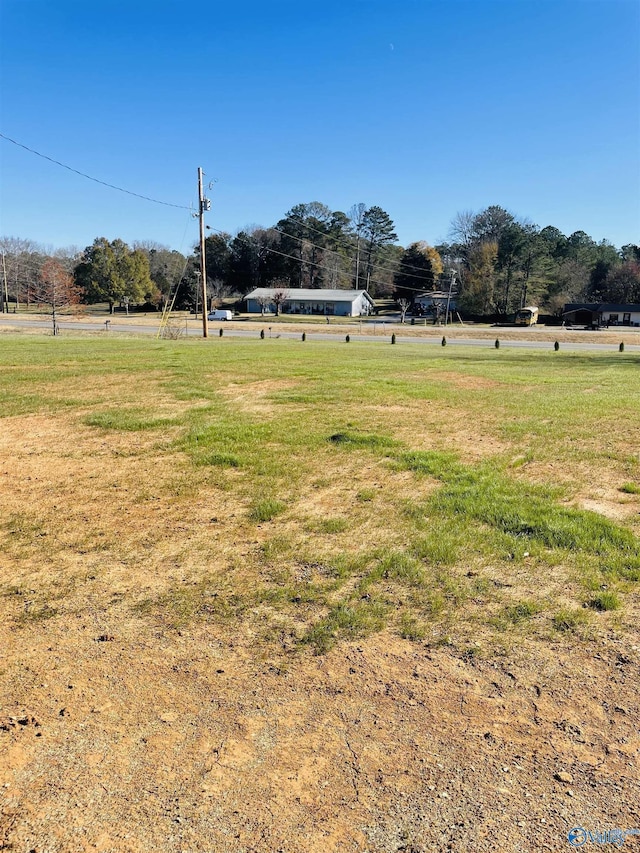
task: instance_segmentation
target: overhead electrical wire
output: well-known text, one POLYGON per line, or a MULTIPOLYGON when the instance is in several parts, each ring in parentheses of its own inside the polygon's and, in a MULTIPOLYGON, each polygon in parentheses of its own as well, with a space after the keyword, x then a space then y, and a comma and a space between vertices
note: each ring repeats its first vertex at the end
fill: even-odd
MULTIPOLYGON (((310 265, 329 272, 335 272, 335 270, 316 262, 303 259, 299 257, 268 247, 264 247, 266 251, 291 259, 300 263, 310 265)), ((404 286, 403 284, 402 290, 407 290, 413 292, 424 292, 424 288, 404 286)), ((374 279, 369 279, 369 283, 373 284, 377 284, 383 287, 389 287, 389 283, 374 279)), ((209 226, 209 230, 221 235, 228 233, 209 226)), ((235 239, 239 239, 251 246, 247 237, 241 237, 237 234, 235 239)), ((446 274, 442 273, 437 278, 444 279, 446 274)), ((276 229, 265 229, 268 230, 278 230, 276 229)), ((446 279, 447 284, 449 279, 446 279)), ((317 248, 324 248, 317 246, 317 248)))
MULTIPOLYGON (((301 225, 306 228, 321 234, 327 237, 327 232, 310 225, 300 220, 295 220, 291 217, 289 221, 297 221, 301 225)), ((345 240, 334 238, 336 243, 339 243, 349 248, 353 248, 353 244, 345 240)), ((276 226, 272 229, 264 229, 267 230, 276 230, 294 239, 303 239, 294 236, 280 229, 276 226)), ((399 262, 399 264, 408 268, 420 270, 422 268, 403 262, 399 262)))
MULTIPOLYGON (((296 236, 284 231, 278 227, 274 226, 275 227, 260 229, 264 231, 273 231, 294 240, 301 242, 307 242, 310 247, 325 251, 334 252, 336 251, 328 247, 313 243, 306 238, 296 236)), ((380 264, 376 264, 377 269, 389 272, 394 274, 400 271, 398 268, 387 266, 380 264)), ((426 281, 431 281, 431 277, 417 275, 410 273, 402 273, 406 276, 426 281)), ((398 267, 405 267, 409 269, 422 269, 417 266, 398 261, 398 267)), ((336 239, 336 242, 353 249, 353 245, 344 241, 336 239)), ((221 235, 228 234, 226 232, 206 226, 210 229, 221 235)), ((305 225, 307 227, 326 235, 326 233, 305 225)), ((355 257, 349 260, 355 261, 355 257)), ((240 236, 236 234, 236 239, 240 236)))
MULTIPOLYGON (((294 236, 275 227, 274 230, 283 235, 300 242, 307 242, 311 247, 319 249, 323 251, 335 251, 329 248, 321 246, 317 244, 312 243, 304 238, 294 236)), ((400 270, 391 267, 379 264, 376 264, 377 269, 393 273, 394 274, 400 270)), ((430 281, 430 277, 416 275, 411 273, 402 273, 406 276, 426 281, 430 281)), ((419 267, 398 261, 398 267, 405 267, 412 269, 420 269, 419 267)), ((344 243, 342 245, 348 245, 350 244, 344 243)), ((356 260, 352 258, 351 260, 356 260)))
MULTIPOLYGON (((174 208, 192 211, 193 207, 162 201, 118 186, 94 177, 40 152, 0 132, 1 138, 39 157, 55 164, 71 172, 101 185, 132 196, 157 204, 174 208)), ((267 230, 273 230, 291 239, 303 242, 305 238, 295 236, 275 226, 267 230)), ((268 250, 304 263, 310 263, 324 269, 329 268, 270 249, 268 250)), ((299 222, 302 226, 325 236, 326 232, 312 226, 307 223, 299 222)), ((420 267, 399 261, 397 266, 420 271, 420 267)), ((402 273, 407 277, 428 281, 433 280, 427 277, 408 273, 402 273)), ((335 242, 353 250, 353 244, 335 237, 335 242)), ((396 273, 397 269, 381 265, 376 265, 379 270, 396 273)), ((306 240, 312 247, 325 251, 332 251, 332 250, 306 240)), ((404 289, 417 291, 421 288, 413 288, 405 287, 404 289)), ((369 279, 374 283, 387 285, 385 283, 369 279)), ((209 229, 221 234, 226 233, 215 229, 209 229)))
POLYGON ((80 176, 99 184, 124 193, 153 203, 175 208, 189 210, 193 209, 185 205, 180 205, 163 201, 140 194, 96 178, 31 148, 9 137, 0 132, 0 137, 25 150, 80 176))
MULTIPOLYGON (((329 272, 334 272, 334 270, 315 262, 303 260, 292 255, 281 252, 272 248, 266 247, 266 251, 303 263, 322 269, 329 272)), ((389 283, 373 279, 369 279, 369 284, 377 284, 388 288, 389 283)), ((410 287, 402 286, 402 290, 406 290, 414 292, 424 292, 424 288, 410 287)), ((291 290, 295 290, 296 288, 292 286, 291 290)))

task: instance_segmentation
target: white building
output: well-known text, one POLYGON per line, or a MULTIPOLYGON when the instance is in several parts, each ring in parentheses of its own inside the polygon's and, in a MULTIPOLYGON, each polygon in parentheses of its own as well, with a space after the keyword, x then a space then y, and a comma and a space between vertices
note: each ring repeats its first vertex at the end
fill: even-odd
POLYGON ((563 318, 568 325, 582 325, 597 328, 616 326, 640 327, 640 304, 586 303, 569 303, 564 305, 563 318))
POLYGON ((366 316, 373 313, 374 301, 365 290, 285 288, 257 288, 246 296, 247 309, 248 313, 276 313, 276 304, 273 300, 277 293, 282 297, 279 307, 279 313, 286 314, 336 316, 366 316))

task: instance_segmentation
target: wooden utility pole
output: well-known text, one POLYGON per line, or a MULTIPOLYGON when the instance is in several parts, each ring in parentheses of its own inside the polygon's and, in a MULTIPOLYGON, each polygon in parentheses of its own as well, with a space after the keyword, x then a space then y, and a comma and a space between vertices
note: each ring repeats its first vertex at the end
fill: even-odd
MULTIPOLYGON (((5 254, 3 250, 2 255, 3 283, 3 298, 2 300, 3 304, 2 313, 9 313, 8 291, 6 270, 5 261, 5 254)), ((17 295, 16 298, 17 301, 17 295)))
POLYGON ((456 271, 452 269, 448 292, 446 304, 445 323, 444 321, 445 328, 448 324, 448 321, 452 291, 456 276, 456 271))
POLYGON ((205 255, 205 235, 204 214, 210 207, 210 202, 204 198, 203 192, 202 175, 202 168, 198 167, 199 208, 200 251, 201 280, 202 286, 203 331, 203 337, 208 338, 208 319, 206 266, 205 255))

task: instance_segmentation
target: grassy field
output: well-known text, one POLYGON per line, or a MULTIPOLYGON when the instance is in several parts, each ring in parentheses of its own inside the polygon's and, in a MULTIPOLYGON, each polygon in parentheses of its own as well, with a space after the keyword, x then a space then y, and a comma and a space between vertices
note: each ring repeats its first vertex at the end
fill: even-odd
POLYGON ((0 606, 14 626, 89 612, 99 615, 108 634, 115 607, 151 628, 178 631, 193 623, 214 623, 282 651, 323 653, 342 640, 387 629, 407 639, 453 647, 468 656, 499 654, 525 636, 543 641, 586 640, 611 630, 623 636, 638 618, 640 473, 640 373, 637 355, 438 349, 270 340, 151 341, 1 337, 0 410, 4 440, 0 525, 2 566, 0 606))
POLYGON ((72 852, 364 853, 565 850, 570 828, 637 828, 640 798, 639 611, 640 554, 639 356, 626 352, 587 354, 524 350, 283 339, 147 340, 65 332, 63 336, 0 334, 0 849, 72 852))

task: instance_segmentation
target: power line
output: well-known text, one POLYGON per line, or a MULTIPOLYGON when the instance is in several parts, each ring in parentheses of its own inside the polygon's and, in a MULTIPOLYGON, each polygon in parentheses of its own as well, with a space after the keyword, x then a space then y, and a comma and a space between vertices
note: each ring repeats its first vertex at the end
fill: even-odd
MULTIPOLYGON (((312 243, 304 238, 297 237, 275 227, 262 230, 273 231, 300 242, 307 242, 310 247, 326 252, 331 252, 338 255, 333 249, 312 243)), ((419 267, 398 262, 398 268, 375 264, 375 268, 381 271, 386 271, 395 274, 400 271, 399 268, 405 266, 412 269, 419 269, 419 267)), ((406 277, 413 278, 429 283, 433 282, 436 275, 432 277, 426 276, 420 276, 409 273, 403 273, 406 277)), ((317 266, 321 266, 314 262, 308 261, 298 257, 284 254, 280 252, 275 253, 282 254, 286 257, 290 257, 303 263, 311 263, 317 266)), ((218 229, 209 228, 217 233, 224 236, 228 233, 218 229)), ((246 243, 246 238, 241 238, 238 233, 234 239, 244 239, 246 243)), ((418 290, 420 288, 404 288, 418 290)), ((355 259, 349 258, 350 262, 355 259)), ((321 267, 324 269, 330 269, 326 267, 321 267)), ((269 249, 269 251, 276 251, 269 249)))
POLYGON ((191 208, 184 205, 173 204, 146 196, 126 189, 101 180, 78 170, 42 153, 35 150, 9 137, 4 134, 0 133, 0 137, 13 144, 39 157, 55 164, 89 180, 107 187, 150 202, 179 209, 191 210, 191 208))
MULTIPOLYGON (((307 223, 293 217, 285 217, 285 221, 297 222, 300 226, 316 232, 326 237, 330 237, 337 245, 341 245, 353 250, 353 243, 343 239, 341 239, 326 231, 312 226, 307 223)), ((327 251, 336 251, 328 247, 313 243, 307 238, 299 237, 285 231, 277 225, 262 230, 274 231, 290 238, 301 242, 305 239, 312 247, 327 251)), ((402 261, 398 261, 398 266, 416 270, 422 270, 422 268, 402 261)), ((391 272, 397 272, 394 268, 377 264, 378 269, 382 269, 391 272)), ((413 276, 417 278, 422 278, 422 276, 413 276)))
MULTIPOLYGON (((156 204, 192 211, 191 207, 166 202, 143 195, 96 178, 31 148, 11 138, 0 132, 0 137, 13 144, 39 157, 55 164, 71 172, 101 185, 156 204)), ((380 270, 396 274, 401 266, 409 269, 420 270, 421 268, 398 260, 398 269, 378 264, 375 266, 380 270)), ((275 226, 271 230, 302 243, 307 238, 297 237, 275 226)), ((325 232, 298 219, 301 226, 325 236, 330 236, 325 232)), ((434 280, 429 277, 404 272, 405 276, 428 282, 434 280)), ((344 239, 333 237, 335 243, 353 249, 353 245, 344 239)), ((334 251, 330 248, 307 241, 311 247, 326 251, 334 251)), ((413 290, 418 288, 404 288, 413 290)))
MULTIPOLYGON (((279 255, 284 258, 288 258, 301 264, 305 264, 335 274, 335 270, 313 261, 308 261, 295 255, 290 255, 285 252, 280 252, 276 249, 272 249, 268 246, 264 246, 265 251, 270 252, 275 255, 279 255)), ((369 280, 369 284, 378 284, 382 287, 388 287, 391 285, 386 281, 381 281, 373 278, 369 280)), ((416 293, 424 293, 424 287, 403 287, 402 290, 409 290, 416 293)), ((241 240, 249 246, 252 244, 249 241, 248 237, 241 237, 238 233, 234 239, 241 240)), ((216 234, 226 235, 227 231, 222 231, 218 228, 209 228, 210 231, 215 231, 216 234)), ((440 273, 439 278, 444 278, 446 273, 440 273)))
MULTIPOLYGON (((305 238, 297 237, 281 230, 277 227, 272 230, 283 235, 300 242, 307 242, 310 247, 326 251, 333 252, 336 251, 328 247, 324 247, 318 244, 315 244, 305 238)), ((397 268, 375 263, 375 267, 379 270, 386 271, 395 274, 401 271, 399 267, 406 267, 410 269, 422 269, 419 267, 398 261, 397 268)), ((431 277, 417 275, 410 273, 402 273, 408 277, 426 281, 432 281, 431 277)), ((351 248, 354 247, 342 241, 338 241, 351 248)), ((355 259, 349 258, 353 261, 355 259)))
MULTIPOLYGON (((306 264, 322 269, 329 272, 336 272, 333 270, 316 262, 304 260, 292 255, 284 253, 268 247, 265 247, 266 251, 306 264)), ((371 279, 369 283, 381 285, 383 287, 390 287, 389 283, 371 279)), ((424 292, 424 288, 410 287, 403 287, 402 290, 408 290, 414 292, 424 292)), ((441 274, 441 278, 445 278, 445 274, 441 274)), ((290 289, 294 290, 297 288, 292 288, 290 289)), ((317 289, 322 290, 322 287, 317 289)))
MULTIPOLYGON (((264 250, 294 260, 302 264, 307 264, 332 273, 336 270, 313 261, 308 260, 264 246, 264 250)), ((416 278, 435 284, 436 278, 445 278, 446 273, 440 273, 438 277, 434 275, 433 279, 405 274, 410 277, 416 278)), ((425 288, 404 286, 403 284, 402 289, 414 292, 424 292, 425 288)), ((385 282, 378 280, 370 279, 368 283, 378 284, 383 287, 390 287, 389 282, 385 282)), ((239 233, 234 239, 238 239, 244 242, 248 245, 252 245, 247 237, 240 237, 239 233)), ((213 231, 221 235, 225 235, 228 233, 219 229, 209 228, 213 231)), ((392 268, 377 266, 378 269, 395 272, 392 268)), ((326 248, 313 244, 309 244, 326 252, 326 248)), ((352 275, 343 270, 344 275, 352 275)), ((282 234, 278 229, 266 229, 269 230, 275 230, 282 234)))
MULTIPOLYGON (((303 221, 290 217, 284 217, 293 222, 298 222, 301 226, 326 236, 333 236, 324 231, 314 227, 303 221)), ((353 248, 353 244, 348 242, 348 241, 333 237, 336 243, 341 244, 349 248, 353 248)), ((300 240, 305 238, 300 238, 290 234, 277 227, 277 225, 272 229, 292 238, 300 240)), ((403 262, 398 262, 399 265, 412 269, 420 270, 422 268, 403 262)), ((316 246, 320 249, 325 247, 316 246)), ((385 268, 389 270, 391 268, 385 268)))

